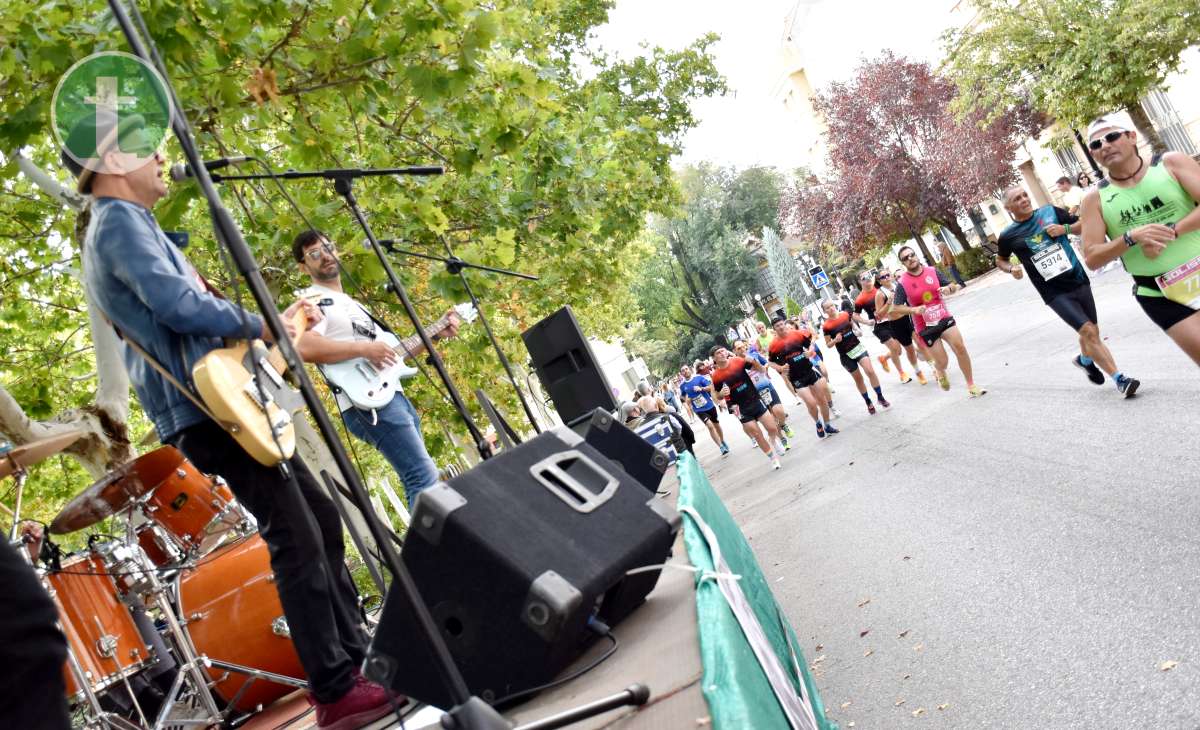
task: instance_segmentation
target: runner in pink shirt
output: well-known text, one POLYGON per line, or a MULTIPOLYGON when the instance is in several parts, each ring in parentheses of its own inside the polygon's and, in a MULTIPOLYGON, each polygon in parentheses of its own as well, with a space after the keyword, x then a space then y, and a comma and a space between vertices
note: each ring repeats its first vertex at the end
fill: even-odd
POLYGON ((956 323, 942 297, 943 290, 953 293, 958 290, 958 286, 945 280, 934 267, 922 265, 913 248, 905 246, 898 252, 900 261, 906 270, 897 283, 905 290, 907 305, 892 304, 891 312, 912 314, 916 333, 926 345, 933 358, 937 379, 942 390, 949 390, 950 384, 947 372, 948 358, 943 341, 952 349, 968 386, 968 393, 972 397, 983 395, 986 391, 974 384, 970 357, 956 323))

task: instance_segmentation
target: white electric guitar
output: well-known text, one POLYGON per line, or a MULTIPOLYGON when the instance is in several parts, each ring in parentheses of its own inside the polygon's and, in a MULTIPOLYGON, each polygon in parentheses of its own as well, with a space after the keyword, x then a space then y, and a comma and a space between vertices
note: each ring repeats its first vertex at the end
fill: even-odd
MULTIPOLYGON (((319 365, 321 370, 329 381, 343 392, 354 405, 363 409, 381 408, 391 401, 401 380, 415 375, 419 370, 405 364, 404 359, 412 350, 421 345, 420 337, 416 334, 400 340, 388 332, 379 330, 375 340, 392 347, 399 357, 391 367, 378 369, 365 358, 355 358, 336 363, 319 365)), ((453 311, 465 324, 473 321, 478 314, 471 302, 454 306, 453 311)), ((424 328, 425 335, 432 337, 449 326, 450 313, 424 328)))

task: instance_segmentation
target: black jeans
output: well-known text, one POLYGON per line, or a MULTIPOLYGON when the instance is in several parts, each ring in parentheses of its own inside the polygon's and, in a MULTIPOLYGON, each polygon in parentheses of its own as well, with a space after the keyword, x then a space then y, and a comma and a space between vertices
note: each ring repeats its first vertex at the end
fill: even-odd
POLYGON ((57 609, 30 566, 8 542, 6 533, 0 541, 0 667, 4 668, 5 679, 0 685, 0 722, 7 727, 64 730, 70 727, 67 711, 63 670, 66 654, 66 640, 56 624, 58 618, 57 609))
POLYGON ((260 533, 268 547, 277 588, 296 649, 316 700, 322 704, 339 700, 353 685, 353 670, 363 662, 367 638, 356 603, 356 592, 344 562, 345 551, 341 520, 336 507, 298 456, 288 462, 296 477, 295 482, 285 478, 278 467, 265 467, 253 459, 224 431, 210 420, 179 432, 170 441, 201 471, 224 477, 238 500, 257 519, 260 533))

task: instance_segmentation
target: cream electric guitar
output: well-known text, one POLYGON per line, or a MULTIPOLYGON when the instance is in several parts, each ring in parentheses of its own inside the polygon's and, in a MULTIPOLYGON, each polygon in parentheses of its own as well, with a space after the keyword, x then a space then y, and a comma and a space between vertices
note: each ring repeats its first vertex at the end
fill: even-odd
MULTIPOLYGON (((376 340, 392 347, 399 357, 392 366, 381 369, 375 367, 365 358, 357 358, 319 366, 327 379, 344 393, 355 406, 367 410, 381 408, 391 401, 401 380, 419 371, 404 364, 404 358, 414 349, 421 345, 421 339, 415 334, 401 340, 390 333, 382 330, 377 333, 376 340)), ((452 311, 465 323, 473 321, 478 315, 472 303, 463 303, 455 306, 452 311)), ((424 329, 426 336, 432 337, 449 326, 450 312, 441 318, 424 329)))
MULTIPOLYGON (((270 468, 289 458, 294 454, 296 444, 292 414, 304 406, 302 396, 283 379, 287 367, 277 347, 268 348, 262 340, 239 341, 235 346, 211 351, 197 361, 192 371, 193 383, 201 399, 215 417, 247 453, 258 462, 270 468), (257 382, 254 373, 256 363, 260 374, 257 382)), ((306 314, 299 308, 291 320, 297 334, 293 343, 298 342, 306 327, 306 314)))

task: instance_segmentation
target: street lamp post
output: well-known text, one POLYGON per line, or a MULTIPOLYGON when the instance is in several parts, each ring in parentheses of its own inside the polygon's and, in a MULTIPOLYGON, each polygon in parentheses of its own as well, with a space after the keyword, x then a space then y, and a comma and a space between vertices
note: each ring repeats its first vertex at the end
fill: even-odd
POLYGON ((759 307, 763 313, 769 325, 771 318, 765 307, 762 302, 762 298, 760 294, 755 293, 754 298, 759 307))

